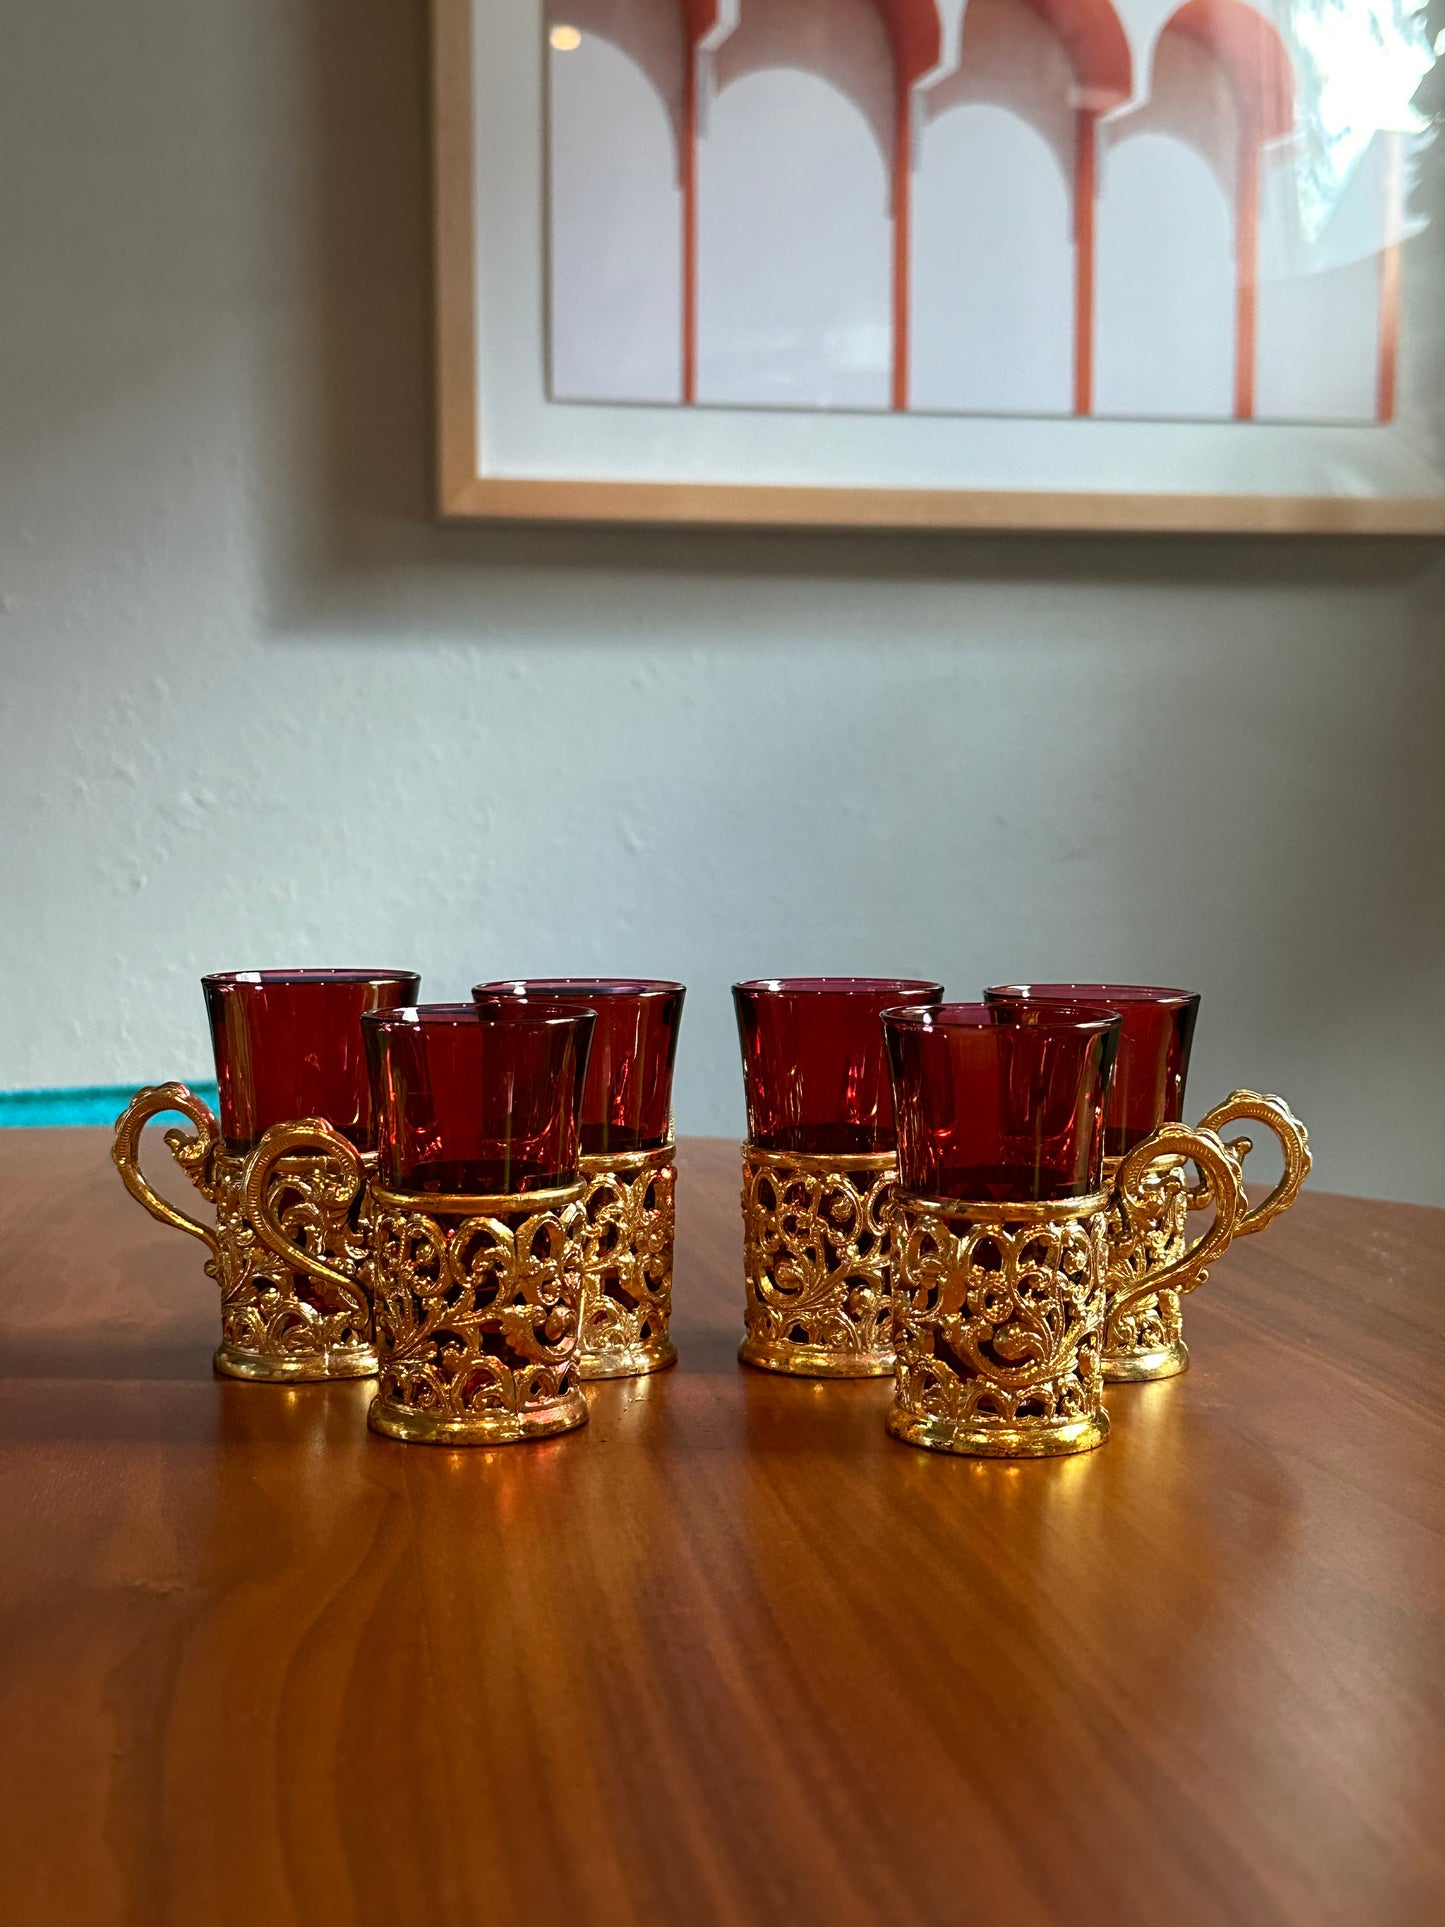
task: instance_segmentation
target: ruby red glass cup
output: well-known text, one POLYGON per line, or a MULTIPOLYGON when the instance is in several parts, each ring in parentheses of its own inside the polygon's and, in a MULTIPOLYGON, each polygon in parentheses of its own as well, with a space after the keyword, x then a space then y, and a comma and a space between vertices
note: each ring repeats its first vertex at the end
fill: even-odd
POLYGON ((685 988, 678 982, 589 978, 556 978, 500 981, 475 985, 473 998, 491 1000, 501 997, 560 1000, 585 1004, 596 1014, 582 1103, 580 1145, 583 1155, 602 1156, 661 1148, 671 1140, 673 1074, 685 988))
POLYGON ((1186 1079, 1200 996, 1180 989, 1133 985, 1064 983, 997 986, 985 991, 985 1000, 994 1007, 1011 1009, 1096 1003, 1116 1010, 1122 1017, 1119 1044, 1105 1121, 1104 1156, 1119 1158, 1167 1122, 1182 1122, 1186 1079))
POLYGON ((513 1194, 573 1183, 578 1175, 580 1108, 595 1017, 592 1010, 570 1002, 502 998, 465 1004, 431 1005, 374 1014, 364 1024, 382 1186, 399 1191, 445 1194, 513 1194))
POLYGON ((936 1200, 1015 1202, 1066 1200, 1090 1196, 1101 1187, 1104 1115, 1120 1029, 1120 1016, 1109 1008, 1078 1004, 1014 1008, 977 1004, 945 1004, 930 1008, 889 1010, 883 1017, 897 1125, 900 1190, 936 1200))
POLYGON ((748 981, 732 987, 744 1068, 749 1140, 757 1149, 814 1156, 853 1155, 892 1151, 895 1144, 893 1108, 880 1014, 888 1008, 940 1003, 943 986, 926 980, 853 978, 799 978, 748 981))
POLYGON ((373 1148, 374 1133, 361 1021, 366 1013, 415 1004, 420 982, 418 974, 401 970, 312 969, 223 972, 202 978, 212 1040, 218 1086, 221 1134, 229 1151, 248 1152, 271 1124, 321 1116, 361 1151, 373 1148))

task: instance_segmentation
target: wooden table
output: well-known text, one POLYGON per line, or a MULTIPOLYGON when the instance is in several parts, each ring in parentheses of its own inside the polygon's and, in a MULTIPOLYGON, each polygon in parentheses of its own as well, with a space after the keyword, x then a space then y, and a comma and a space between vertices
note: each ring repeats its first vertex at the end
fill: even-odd
POLYGON ((675 1372, 596 1388, 587 1430, 543 1444, 470 1452, 399 1446, 366 1433, 366 1383, 280 1389, 212 1378, 218 1309, 196 1245, 156 1225, 122 1194, 101 1132, 0 1132, 0 1918, 31 1923, 634 1923, 1426 1923, 1445 1919, 1445 1558, 1445 1213, 1307 1193, 1291 1215, 1235 1249, 1188 1311, 1195 1366, 1183 1380, 1110 1392, 1114 1437, 1092 1457, 1000 1464, 930 1456, 884 1435, 888 1384, 787 1381, 737 1366, 741 1280, 735 1145, 694 1141, 682 1154, 675 1372))

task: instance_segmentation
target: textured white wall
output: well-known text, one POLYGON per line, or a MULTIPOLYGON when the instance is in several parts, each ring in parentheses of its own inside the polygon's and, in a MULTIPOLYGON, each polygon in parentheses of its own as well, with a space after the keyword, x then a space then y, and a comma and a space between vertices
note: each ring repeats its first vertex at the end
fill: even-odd
POLYGON ((431 522, 423 20, 414 0, 1 1, 0 124, 5 140, 0 289, 1 1088, 201 1074, 207 1058, 197 977, 204 968, 299 961, 416 962, 432 995, 507 972, 623 970, 678 974, 691 984, 679 1073, 680 1127, 726 1133, 742 1123, 728 981, 745 972, 885 970, 937 974, 961 994, 994 977, 1109 974, 1196 984, 1206 996, 1192 1087, 1201 1107, 1241 1081, 1283 1091, 1314 1128, 1320 1185, 1445 1203, 1445 786, 1441 556, 1421 546, 754 538, 437 528, 431 522))

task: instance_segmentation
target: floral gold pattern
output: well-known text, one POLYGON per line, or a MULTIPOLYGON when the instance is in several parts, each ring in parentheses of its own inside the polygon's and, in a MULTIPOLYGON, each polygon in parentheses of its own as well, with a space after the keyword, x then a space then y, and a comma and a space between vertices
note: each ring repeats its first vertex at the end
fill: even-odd
POLYGON ((852 1377, 887 1375, 892 1369, 889 1214, 896 1191, 897 1162, 894 1153, 819 1156, 769 1152, 747 1143, 742 1150, 747 1332, 738 1356, 748 1364, 799 1376, 852 1377))
POLYGON ((911 1444, 949 1453, 1012 1457, 1056 1456, 1092 1450, 1108 1437, 1108 1419, 1102 1405, 1101 1349, 1108 1256, 1107 1194, 1079 1200, 1035 1205, 932 1201, 900 1193, 895 1209, 893 1331, 897 1353, 894 1398, 887 1422, 890 1433, 911 1444))
POLYGON ((579 1184, 544 1193, 456 1199, 391 1193, 372 1187, 371 1253, 365 1270, 373 1295, 380 1362, 379 1390, 368 1417, 373 1428, 396 1439, 432 1443, 506 1443, 570 1430, 587 1422, 586 1400, 575 1381, 588 1219, 579 1184))
POLYGON ((213 1359, 217 1372, 246 1379, 291 1382, 370 1376, 377 1366, 369 1306, 357 1274, 362 1237, 349 1167, 315 1151, 273 1160, 258 1193, 259 1202, 282 1227, 275 1241, 260 1236, 248 1189, 255 1157, 226 1150, 214 1115, 184 1084, 172 1083, 139 1091, 118 1121, 111 1155, 127 1188, 159 1221, 182 1229, 206 1243, 209 1253, 204 1269, 221 1287, 222 1342, 213 1359), (164 1139, 197 1192, 216 1209, 214 1226, 192 1218, 153 1193, 138 1165, 141 1133, 150 1117, 178 1110, 196 1126, 194 1134, 172 1127, 164 1139), (305 1251, 328 1259, 333 1274, 319 1279, 300 1262, 305 1251))
MULTIPOLYGON (((401 1441, 448 1445, 508 1443, 567 1431, 587 1422, 586 1400, 575 1381, 587 1227, 582 1182, 525 1193, 454 1195, 388 1191, 372 1176, 365 1199, 366 1254, 358 1269, 372 1302, 379 1361, 379 1386, 367 1419, 374 1430, 401 1441)), ((250 1182, 254 1188, 266 1183, 267 1162, 296 1155, 304 1144, 361 1182, 361 1160, 325 1121, 313 1119, 267 1133, 256 1151, 250 1182)), ((295 1261, 321 1280, 341 1277, 322 1253, 288 1244, 286 1225, 274 1215, 258 1210, 257 1225, 267 1242, 293 1250, 295 1261)))
MULTIPOLYGON (((1116 1301, 1179 1260, 1186 1247, 1189 1190, 1183 1159, 1163 1160, 1145 1175, 1127 1202, 1115 1194, 1111 1204, 1111 1257, 1109 1277, 1110 1297, 1116 1301)), ((1131 1298, 1124 1309, 1114 1311, 1108 1319, 1104 1365, 1106 1379, 1115 1381, 1172 1376, 1187 1369, 1188 1353, 1182 1338, 1182 1313, 1179 1289, 1166 1286, 1131 1298)), ((1116 1164, 1106 1164, 1106 1180, 1112 1181, 1116 1164)))
POLYGON ((1182 1126, 1166 1126, 1163 1131, 1181 1134, 1175 1153, 1141 1158, 1145 1145, 1129 1155, 1138 1162, 1127 1191, 1118 1181, 1126 1159, 1106 1166, 1106 1180, 1115 1186, 1111 1220, 1110 1307, 1104 1355, 1104 1374, 1108 1382, 1130 1382, 1171 1377, 1187 1369, 1189 1354, 1184 1342, 1181 1297, 1204 1282, 1208 1268, 1233 1238, 1257 1232, 1293 1203, 1311 1167, 1307 1130, 1281 1098, 1238 1089, 1205 1117, 1192 1135, 1182 1126), (1266 1198, 1251 1209, 1243 1189, 1243 1166, 1254 1145, 1247 1136, 1224 1142, 1219 1134, 1241 1119, 1260 1123, 1278 1139, 1283 1157, 1282 1176, 1266 1198), (1190 1188, 1184 1167, 1195 1155, 1184 1140, 1194 1135, 1204 1140, 1215 1160, 1221 1151, 1234 1173, 1235 1200, 1225 1208, 1230 1227, 1221 1240, 1219 1197, 1231 1189, 1216 1161, 1212 1174, 1201 1165, 1202 1183, 1190 1188), (1187 1214, 1213 1203, 1216 1213, 1209 1252, 1187 1246, 1187 1214))
POLYGON ((584 1156, 581 1161, 587 1222, 578 1376, 584 1380, 643 1375, 672 1365, 678 1356, 670 1335, 670 1322, 675 1226, 675 1146, 669 1144, 650 1151, 584 1156))

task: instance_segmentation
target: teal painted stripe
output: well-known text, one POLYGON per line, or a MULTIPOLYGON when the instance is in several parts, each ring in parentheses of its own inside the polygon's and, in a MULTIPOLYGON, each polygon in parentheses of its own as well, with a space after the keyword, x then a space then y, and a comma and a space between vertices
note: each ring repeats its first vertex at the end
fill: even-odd
MULTIPOLYGON (((133 1087, 116 1086, 0 1092, 0 1128, 113 1125, 134 1094, 133 1087)), ((203 1101, 214 1109, 218 1101, 215 1081, 195 1081, 188 1087, 203 1101)))

